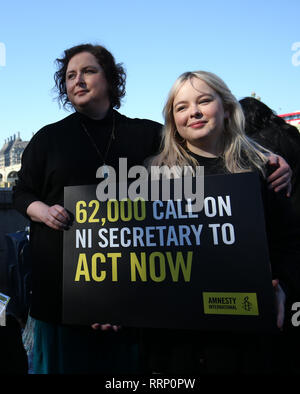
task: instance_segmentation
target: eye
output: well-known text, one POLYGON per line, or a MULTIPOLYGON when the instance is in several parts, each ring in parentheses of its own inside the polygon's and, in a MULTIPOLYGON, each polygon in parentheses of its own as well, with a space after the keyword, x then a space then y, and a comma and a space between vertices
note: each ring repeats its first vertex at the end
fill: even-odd
POLYGON ((91 69, 87 69, 84 71, 86 74, 95 73, 97 72, 97 70, 91 69))
POLYGON ((67 74, 67 80, 73 79, 75 77, 75 73, 71 73, 67 74))
POLYGON ((211 102, 213 100, 209 98, 205 98, 207 99, 203 99, 198 102, 201 104, 206 104, 211 102))
POLYGON ((176 112, 178 112, 182 111, 187 107, 183 105, 179 105, 181 106, 176 107, 176 112))

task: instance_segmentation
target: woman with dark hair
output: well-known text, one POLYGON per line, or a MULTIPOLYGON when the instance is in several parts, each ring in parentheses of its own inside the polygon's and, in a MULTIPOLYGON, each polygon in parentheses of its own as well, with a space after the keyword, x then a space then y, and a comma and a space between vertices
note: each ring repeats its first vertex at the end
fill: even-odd
POLYGON ((104 324, 100 325, 100 330, 94 330, 90 327, 66 326, 62 324, 61 310, 62 298, 63 232, 69 225, 69 216, 64 207, 64 186, 97 184, 96 172, 99 167, 106 164, 115 168, 117 173, 119 158, 127 158, 129 168, 135 165, 141 165, 146 157, 156 152, 159 147, 161 124, 148 120, 130 119, 114 110, 120 107, 121 99, 125 93, 125 72, 121 64, 116 64, 112 55, 104 47, 85 44, 66 50, 63 57, 57 60, 59 68, 55 75, 55 82, 59 93, 58 97, 64 106, 72 106, 75 112, 58 122, 43 127, 32 139, 23 154, 19 180, 14 193, 14 202, 16 209, 31 220, 31 231, 30 238, 32 261, 32 295, 30 313, 35 320, 34 345, 34 373, 134 373, 138 371, 139 362, 138 357, 137 333, 132 330, 104 324))
POLYGON ((126 74, 121 64, 116 64, 113 56, 107 49, 100 45, 82 44, 66 50, 63 58, 55 60, 59 68, 54 77, 57 90, 59 93, 58 98, 64 107, 70 106, 74 107, 68 96, 67 90, 66 75, 68 64, 71 58, 77 54, 83 52, 87 52, 93 55, 103 70, 108 86, 108 95, 110 99, 111 106, 118 109, 121 105, 121 100, 125 95, 125 90, 126 74))

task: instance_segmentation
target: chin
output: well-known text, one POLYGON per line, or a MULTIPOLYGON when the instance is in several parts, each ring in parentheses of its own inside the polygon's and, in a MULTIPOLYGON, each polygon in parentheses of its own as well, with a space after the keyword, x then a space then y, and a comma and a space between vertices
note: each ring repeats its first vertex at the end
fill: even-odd
POLYGON ((83 110, 88 108, 89 106, 89 102, 82 102, 78 103, 73 103, 74 107, 79 110, 83 110))
POLYGON ((196 136, 195 134, 191 140, 194 142, 197 142, 199 140, 201 141, 202 139, 207 137, 208 135, 208 133, 198 133, 196 136))
POLYGON ((88 98, 82 97, 82 98, 78 100, 79 99, 75 100, 79 106, 88 104, 90 100, 88 98))

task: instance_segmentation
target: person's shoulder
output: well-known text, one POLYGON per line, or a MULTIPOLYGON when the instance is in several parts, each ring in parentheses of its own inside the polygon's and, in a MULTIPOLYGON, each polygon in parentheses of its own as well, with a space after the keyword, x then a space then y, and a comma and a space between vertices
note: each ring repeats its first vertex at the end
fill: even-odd
POLYGON ((52 131, 65 127, 72 124, 77 119, 77 115, 75 112, 55 122, 46 125, 38 132, 42 131, 45 132, 49 130, 52 131))
POLYGON ((161 131, 163 126, 161 123, 149 119, 139 118, 131 118, 127 116, 116 111, 117 116, 121 122, 125 122, 124 123, 134 127, 139 128, 143 127, 143 129, 148 128, 146 129, 151 129, 159 131, 161 131))
POLYGON ((73 113, 62 119, 52 123, 50 123, 44 126, 36 132, 33 136, 31 140, 31 142, 35 142, 43 140, 47 140, 49 137, 57 135, 55 134, 60 134, 62 129, 71 126, 74 122, 76 118, 76 113, 73 113))

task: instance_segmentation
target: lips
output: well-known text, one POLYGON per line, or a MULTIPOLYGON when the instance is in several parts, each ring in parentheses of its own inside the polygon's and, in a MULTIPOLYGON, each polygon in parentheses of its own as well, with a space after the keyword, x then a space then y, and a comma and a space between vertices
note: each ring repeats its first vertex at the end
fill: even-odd
POLYGON ((75 96, 78 95, 84 94, 88 92, 88 90, 79 90, 81 91, 77 91, 75 94, 75 96))
POLYGON ((207 122, 205 121, 196 121, 198 122, 194 122, 188 125, 189 127, 194 128, 200 128, 204 126, 207 122))

